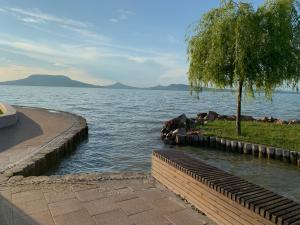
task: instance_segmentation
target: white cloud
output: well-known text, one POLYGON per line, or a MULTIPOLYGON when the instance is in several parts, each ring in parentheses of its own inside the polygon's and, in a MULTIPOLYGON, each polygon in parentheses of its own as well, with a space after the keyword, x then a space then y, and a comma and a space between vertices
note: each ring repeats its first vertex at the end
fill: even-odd
POLYGON ((118 19, 114 18, 110 18, 109 21, 113 23, 118 23, 120 21, 118 19))
POLYGON ((63 25, 60 27, 62 27, 69 30, 79 34, 82 36, 92 39, 96 41, 105 42, 110 42, 110 38, 104 35, 96 33, 86 29, 73 27, 63 25))
POLYGON ((97 85, 105 85, 113 83, 112 81, 106 79, 96 78, 96 76, 91 74, 83 69, 80 68, 70 67, 62 69, 58 69, 54 68, 50 69, 46 69, 42 67, 33 67, 24 65, 12 64, 14 65, 9 65, 1 67, 0 74, 0 81, 5 81, 21 79, 27 77, 28 75, 35 74, 47 74, 54 75, 58 74, 61 75, 65 75, 71 78, 72 79, 97 85))
POLYGON ((46 23, 55 23, 60 27, 67 30, 72 32, 78 34, 86 40, 88 38, 89 42, 91 40, 98 42, 109 42, 110 38, 104 35, 94 32, 90 30, 92 28, 91 24, 79 21, 64 17, 60 17, 42 12, 39 10, 27 10, 19 8, 8 8, 13 16, 17 19, 23 22, 27 25, 38 30, 49 33, 53 35, 53 30, 48 30, 46 26, 40 26, 42 25, 46 25, 46 23))
POLYGON ((166 71, 163 75, 159 77, 158 82, 161 84, 165 85, 167 84, 182 83, 186 84, 188 79, 187 78, 187 68, 183 67, 173 67, 166 71))
POLYGON ((35 23, 36 24, 45 22, 42 20, 37 18, 27 17, 23 17, 25 18, 20 18, 20 20, 26 23, 35 23))
MULTIPOLYGON (((82 44, 77 44, 41 42, 37 41, 33 42, 28 40, 7 36, 0 33, 0 47, 4 48, 8 51, 40 60, 43 60, 53 64, 57 63, 67 65, 77 63, 94 63, 104 58, 125 58, 128 60, 138 63, 143 63, 147 61, 151 61, 161 65, 167 68, 172 67, 177 64, 180 59, 178 55, 169 53, 147 50, 115 45, 112 43, 106 43, 105 41, 90 45, 82 44)), ((97 37, 102 40, 101 36, 97 37)))
POLYGON ((143 63, 147 61, 148 60, 150 60, 144 57, 132 56, 128 56, 128 58, 127 56, 128 60, 139 63, 143 63))
POLYGON ((32 20, 32 21, 31 21, 27 19, 28 22, 32 22, 34 19, 35 21, 46 22, 50 22, 68 26, 79 27, 88 27, 91 25, 90 24, 83 22, 79 21, 64 17, 61 17, 54 15, 44 13, 38 10, 37 9, 33 11, 31 10, 27 10, 19 8, 9 8, 10 11, 20 16, 23 16, 27 18, 31 18, 32 20))
POLYGON ((134 12, 129 10, 120 9, 117 11, 121 14, 126 15, 135 15, 135 13, 134 12))
POLYGON ((114 17, 109 19, 109 21, 113 23, 117 23, 121 21, 127 20, 129 16, 135 15, 135 13, 129 10, 119 9, 116 14, 118 14, 114 17))

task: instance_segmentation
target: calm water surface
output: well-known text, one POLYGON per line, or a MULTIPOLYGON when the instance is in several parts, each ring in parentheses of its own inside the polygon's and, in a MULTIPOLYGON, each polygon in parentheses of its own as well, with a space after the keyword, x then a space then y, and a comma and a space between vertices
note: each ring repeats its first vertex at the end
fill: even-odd
MULTIPOLYGON (((230 93, 212 92, 202 93, 199 100, 190 96, 188 92, 174 91, 122 90, 72 88, 26 87, 1 86, 0 99, 11 104, 50 108, 67 111, 81 115, 87 119, 89 127, 89 139, 78 148, 76 152, 64 160, 51 174, 61 174, 83 172, 137 171, 150 171, 150 158, 152 150, 166 148, 160 140, 160 130, 164 121, 179 115, 184 112, 189 116, 195 116, 197 112, 212 110, 225 114, 235 114, 235 95, 230 93)), ((178 149, 191 153, 206 162, 270 189, 300 202, 300 170, 294 166, 271 160, 259 160, 250 156, 238 155, 219 151, 188 147, 178 149)), ((300 119, 300 94, 276 94, 272 102, 267 102, 263 96, 257 96, 256 100, 246 100, 243 104, 243 114, 258 116, 268 115, 285 119, 300 119)))

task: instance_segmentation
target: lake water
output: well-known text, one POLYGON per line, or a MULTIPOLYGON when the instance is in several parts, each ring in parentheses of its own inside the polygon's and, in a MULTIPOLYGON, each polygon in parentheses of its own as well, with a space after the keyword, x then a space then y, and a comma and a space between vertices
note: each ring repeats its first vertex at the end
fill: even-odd
MULTIPOLYGON (((201 94, 199 100, 190 96, 188 92, 178 91, 123 90, 103 89, 68 88, 38 87, 26 87, 0 86, 0 100, 12 104, 49 108, 67 111, 81 115, 87 119, 89 127, 89 138, 85 143, 81 144, 74 154, 63 160, 59 167, 49 173, 54 174, 62 174, 82 172, 140 171, 150 171, 150 158, 152 150, 166 148, 160 140, 160 131, 164 121, 184 113, 193 118, 199 112, 213 110, 223 114, 235 114, 235 95, 228 92, 205 92, 201 94)), ((190 153, 206 162, 270 189, 300 202, 300 170, 294 166, 271 160, 260 160, 247 156, 198 148, 185 147, 179 149, 190 153)), ((243 103, 243 114, 260 117, 265 115, 287 119, 300 119, 300 94, 275 94, 272 102, 267 102, 263 95, 253 100, 246 99, 243 103)))

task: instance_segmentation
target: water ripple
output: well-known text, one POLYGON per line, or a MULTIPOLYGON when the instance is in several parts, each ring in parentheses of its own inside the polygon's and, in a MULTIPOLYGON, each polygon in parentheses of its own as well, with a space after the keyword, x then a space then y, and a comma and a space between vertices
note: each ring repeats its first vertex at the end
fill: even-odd
MULTIPOLYGON (((212 110, 226 114, 234 114, 236 105, 235 100, 235 95, 231 93, 211 92, 202 93, 199 100, 190 96, 188 92, 164 91, 130 90, 91 89, 79 88, 17 87, 1 86, 0 99, 11 104, 41 107, 67 111, 84 116, 88 120, 89 130, 89 137, 88 141, 80 145, 77 151, 64 160, 51 174, 62 174, 78 172, 142 171, 150 171, 151 150, 165 148, 160 139, 160 130, 164 121, 184 113, 190 116, 195 116, 197 112, 212 110)), ((238 155, 228 154, 210 150, 187 148, 180 149, 189 152, 202 160, 264 186, 294 199, 300 201, 300 172, 293 166, 274 161, 264 161, 238 155)), ((247 100, 243 102, 243 113, 257 117, 266 115, 286 119, 300 119, 300 94, 276 94, 270 103, 261 95, 254 100, 247 100)))

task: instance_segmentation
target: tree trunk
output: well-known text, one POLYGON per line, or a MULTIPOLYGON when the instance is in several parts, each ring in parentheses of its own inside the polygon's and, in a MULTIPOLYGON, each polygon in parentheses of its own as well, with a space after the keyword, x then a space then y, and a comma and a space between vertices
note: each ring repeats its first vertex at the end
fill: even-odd
POLYGON ((242 135, 241 134, 241 105, 242 95, 243 81, 239 81, 238 87, 237 100, 237 104, 236 121, 236 131, 238 136, 242 135))

